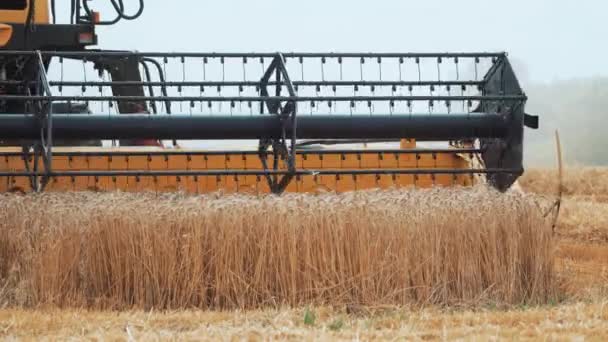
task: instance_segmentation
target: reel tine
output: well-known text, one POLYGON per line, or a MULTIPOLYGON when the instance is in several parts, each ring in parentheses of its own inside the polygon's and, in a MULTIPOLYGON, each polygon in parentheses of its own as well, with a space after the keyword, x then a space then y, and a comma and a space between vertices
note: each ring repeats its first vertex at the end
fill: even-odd
POLYGON ((262 74, 264 74, 264 73, 266 70, 265 64, 264 57, 260 57, 259 62, 260 62, 262 74))
POLYGON ((365 63, 365 59, 366 58, 362 57, 360 59, 360 80, 362 81, 364 80, 363 71, 363 66, 365 63))
POLYGON ((225 77, 225 57, 221 56, 223 57, 220 57, 220 60, 222 72, 222 82, 225 82, 226 78, 225 77))
POLYGON ((321 80, 324 81, 325 81, 325 72, 324 68, 326 63, 326 59, 327 58, 323 57, 321 59, 321 80))
POLYGON ((63 96, 63 90, 64 72, 64 58, 62 57, 59 58, 60 68, 60 84, 58 88, 59 91, 62 96, 63 96))
POLYGON ((243 62, 242 66, 243 74, 243 81, 247 81, 247 75, 246 68, 247 62, 248 60, 246 56, 244 57, 243 58, 243 62))
POLYGON ((441 70, 442 58, 440 57, 438 57, 437 62, 437 70, 438 80, 440 83, 441 79, 441 70))
POLYGON ((206 67, 208 63, 208 59, 209 58, 205 57, 203 59, 203 81, 206 81, 207 77, 206 71, 206 67))
MULTIPOLYGON (((180 58, 182 75, 182 82, 185 82, 186 80, 186 68, 185 57, 181 56, 180 58)), ((178 92, 180 97, 184 96, 183 95, 183 88, 181 84, 179 85, 178 86, 178 92)), ((180 101, 180 111, 183 111, 183 103, 184 102, 180 101)))

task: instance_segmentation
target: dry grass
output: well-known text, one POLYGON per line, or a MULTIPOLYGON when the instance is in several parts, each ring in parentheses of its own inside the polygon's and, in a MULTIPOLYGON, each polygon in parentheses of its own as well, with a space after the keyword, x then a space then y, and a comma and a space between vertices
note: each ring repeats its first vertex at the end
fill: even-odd
POLYGON ((268 196, 259 198, 237 195, 194 197, 179 195, 72 193, 32 195, 3 195, 0 199, 0 275, 5 286, 3 299, 8 305, 75 307, 103 309, 182 309, 186 308, 223 309, 313 305, 360 306, 437 304, 441 305, 495 303, 545 303, 556 296, 551 228, 529 196, 517 194, 499 194, 486 188, 412 191, 366 192, 342 194, 268 196))
POLYGON ((598 202, 590 201, 586 198, 582 199, 575 197, 568 197, 563 201, 563 205, 559 220, 557 232, 561 238, 574 240, 591 243, 608 243, 608 202, 598 202))
MULTIPOLYGON (((556 232, 561 239, 592 243, 603 243, 608 242, 608 168, 592 168, 574 168, 566 169, 563 181, 564 188, 562 206, 556 232)), ((558 180, 557 171, 545 169, 533 169, 526 172, 519 182, 526 192, 553 197, 557 194, 558 180)))
POLYGON ((493 341, 500 340, 523 341, 605 341, 608 337, 608 301, 599 301, 595 303, 580 303, 546 307, 522 307, 503 310, 486 309, 449 311, 430 308, 419 310, 396 308, 373 311, 362 315, 349 314, 343 311, 325 307, 315 308, 314 313, 316 318, 313 324, 304 323, 305 309, 291 309, 220 312, 214 311, 142 312, 96 312, 68 310, 31 311, 17 310, 0 310, 0 338, 37 341, 42 339, 55 340, 166 341, 271 341, 278 340, 303 341, 360 341, 418 341, 422 340, 459 341, 493 341))
MULTIPOLYGON (((569 168, 565 169, 563 183, 565 196, 576 196, 580 199, 584 198, 589 201, 608 202, 608 170, 604 168, 581 167, 583 168, 569 168)), ((546 195, 553 195, 557 193, 559 179, 557 170, 543 169, 532 169, 526 171, 519 182, 527 192, 546 195)))
MULTIPOLYGON (((603 300, 608 298, 608 178, 608 168, 568 168, 564 176, 564 196, 556 230, 555 240, 557 245, 556 262, 558 275, 563 280, 562 289, 569 298, 584 300, 603 300)), ((522 186, 526 191, 550 196, 557 193, 558 178, 556 171, 550 170, 538 169, 527 171, 521 182, 522 186)))
MULTIPOLYGON (((493 340, 498 339, 521 340, 577 340, 604 341, 608 338, 608 245, 605 238, 608 234, 608 204, 599 189, 607 189, 608 169, 593 169, 598 178, 586 177, 592 173, 587 170, 568 170, 565 183, 570 185, 565 196, 554 240, 556 247, 555 260, 557 277, 563 281, 560 288, 568 298, 564 301, 538 307, 522 305, 510 306, 507 310, 493 308, 492 303, 479 301, 472 311, 460 308, 430 306, 426 308, 385 306, 360 307, 349 305, 311 308, 315 316, 314 324, 305 324, 305 308, 287 308, 246 311, 214 311, 202 310, 169 312, 145 311, 127 311, 119 312, 46 309, 26 310, 18 308, 0 310, 0 338, 34 340, 47 338, 53 340, 79 339, 122 340, 242 340, 336 340, 493 340)), ((557 184, 555 174, 545 170, 532 170, 527 173, 522 182, 525 190, 553 196, 557 184)), ((465 194, 454 190, 446 200, 452 207, 456 198, 481 201, 489 199, 487 206, 499 204, 491 213, 500 213, 505 202, 494 202, 494 194, 465 194)), ((2 261, 23 246, 17 237, 0 230, 2 261), (11 243, 13 249, 3 248, 11 243)), ((81 194, 83 198, 94 202, 81 205, 82 215, 90 215, 93 220, 101 214, 91 215, 91 207, 98 200, 81 194)), ((462 211, 456 207, 453 216, 455 225, 461 223, 467 215, 463 209, 471 209, 472 205, 465 203, 462 211)), ((11 272, 6 271, 12 284, 25 275, 23 269, 13 268, 11 272)), ((151 201, 151 216, 156 218, 159 201, 148 195, 140 201, 151 201)), ((421 215, 440 205, 430 203, 428 198, 417 211, 421 215)), ((174 202, 183 205, 184 198, 177 197, 173 199, 163 198, 164 203, 174 202)), ((26 282, 19 285, 21 296, 28 299, 26 282)), ((78 206, 74 197, 64 207, 73 208, 78 206)), ((363 214, 352 210, 353 220, 360 220, 363 214)), ((525 208, 529 200, 544 201, 532 196, 522 201, 525 208)), ((40 206, 44 212, 58 204, 40 206)), ((469 229, 486 231, 478 225, 471 225, 469 229)), ((406 201, 405 211, 413 209, 413 204, 406 201)), ((34 229, 30 227, 22 235, 29 236, 34 229)), ((406 214, 414 223, 423 218, 412 219, 413 213, 406 214)), ((396 205, 392 192, 388 204, 396 205)), ((31 197, 12 201, 27 201, 32 206, 31 197)), ((409 194, 413 201, 423 194, 409 194)), ((381 200, 376 193, 364 195, 381 200)), ((414 225, 402 224, 408 232, 414 225)), ((11 286, 9 291, 13 299, 15 286, 11 286)), ((440 215, 447 215, 448 211, 434 211, 440 215)), ((91 223, 86 223, 82 229, 91 229, 91 223)), ((307 216, 307 220, 314 220, 315 214, 307 216)), ((107 202, 113 196, 107 195, 103 201, 107 202)), ((474 216, 482 216, 483 212, 474 212, 474 216)), ((498 216, 489 225, 501 220, 498 216)), ((63 245, 58 240, 56 249, 63 245)), ((112 206, 124 205, 122 201, 112 206)), ((440 196, 432 190, 432 196, 440 196)), ((43 213, 35 213, 39 219, 43 213)), ((370 239, 371 244, 379 240, 370 239)))

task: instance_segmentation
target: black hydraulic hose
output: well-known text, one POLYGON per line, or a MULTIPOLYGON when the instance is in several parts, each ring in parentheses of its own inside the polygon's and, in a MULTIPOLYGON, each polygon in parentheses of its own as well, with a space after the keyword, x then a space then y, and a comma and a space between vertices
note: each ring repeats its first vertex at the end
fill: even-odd
MULTIPOLYGON (((104 21, 97 23, 94 24, 98 25, 112 25, 118 23, 121 19, 121 18, 120 14, 116 14, 118 15, 112 20, 108 21, 104 21)), ((81 2, 83 8, 85 12, 87 17, 90 18, 92 17, 92 13, 88 5, 86 0, 81 2)), ((82 1, 80 0, 75 0, 78 1, 82 1)))
MULTIPOLYGON (((141 59, 141 60, 146 63, 150 63, 155 66, 158 71, 159 77, 159 79, 161 83, 161 91, 163 95, 163 96, 167 97, 168 95, 167 88, 165 84, 165 76, 162 67, 158 61, 152 58, 145 57, 141 59)), ((166 112, 171 115, 171 101, 165 100, 165 104, 166 112)))
MULTIPOLYGON (((151 74, 148 66, 146 62, 142 59, 141 61, 140 59, 140 65, 142 65, 146 79, 149 81, 151 80, 151 74)), ((150 101, 150 105, 152 110, 153 115, 158 113, 156 103, 156 101, 150 101)), ((154 89, 152 85, 148 85, 148 89, 150 96, 154 97, 154 89)))
POLYGON ((28 45, 29 37, 29 32, 31 28, 34 15, 35 11, 35 1, 30 1, 29 3, 29 7, 28 11, 25 25, 24 38, 24 45, 27 49, 28 45))
POLYGON ((121 17, 122 18, 126 20, 134 20, 140 17, 143 12, 144 8, 144 0, 139 0, 139 8, 137 12, 133 15, 129 15, 125 14, 123 0, 117 0, 118 2, 119 7, 118 5, 117 7, 116 0, 111 0, 111 2, 117 12, 121 17))
MULTIPOLYGON (((167 88, 165 84, 165 79, 163 70, 159 62, 152 58, 147 58, 145 57, 140 59, 140 63, 144 66, 144 69, 147 75, 148 80, 150 80, 150 76, 149 69, 147 63, 149 63, 155 66, 157 70, 159 77, 160 82, 161 80, 161 92, 166 98, 168 94, 167 92, 167 88)), ((171 101, 165 100, 165 109, 167 114, 171 114, 171 101)), ((156 111, 156 101, 152 102, 153 106, 153 110, 156 111)), ((172 139, 173 146, 177 145, 177 139, 172 139)), ((153 93, 153 88, 154 87, 150 86, 150 92, 153 93)))
POLYGON ((51 8, 51 12, 53 19, 53 24, 56 24, 56 7, 55 0, 51 0, 50 4, 51 8))
MULTIPOLYGON (((133 15, 129 15, 125 14, 125 10, 123 0, 110 0, 111 5, 112 5, 116 12, 116 17, 112 20, 108 21, 104 21, 94 24, 101 25, 112 25, 118 23, 122 19, 129 20, 133 20, 139 18, 143 12, 144 8, 144 0, 139 0, 139 8, 137 12, 133 15)), ((83 9, 84 7, 85 12, 90 19, 92 13, 88 5, 86 0, 82 2, 83 9)))
POLYGON ((79 1, 77 0, 71 0, 70 15, 70 24, 74 24, 76 20, 75 21, 76 11, 76 1, 79 1))

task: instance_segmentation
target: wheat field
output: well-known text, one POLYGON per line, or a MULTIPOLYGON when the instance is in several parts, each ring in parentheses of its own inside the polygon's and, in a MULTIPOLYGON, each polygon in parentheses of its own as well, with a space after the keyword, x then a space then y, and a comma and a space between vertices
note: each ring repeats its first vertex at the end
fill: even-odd
POLYGON ((0 337, 37 340, 42 337, 59 339, 165 340, 170 339, 225 340, 243 339, 254 340, 346 340, 405 339, 409 340, 494 339, 537 340, 608 339, 608 206, 603 190, 607 188, 608 169, 566 169, 561 212, 554 230, 548 208, 554 203, 558 181, 554 170, 531 170, 520 181, 523 192, 500 195, 482 188, 354 193, 343 195, 321 194, 313 199, 292 194, 290 206, 270 196, 252 201, 246 197, 214 196, 193 198, 181 195, 130 197, 124 194, 65 194, 34 196, 10 196, 2 198, 0 285, 0 337), (203 232, 222 226, 223 233, 204 238, 203 232), (113 214, 111 218, 95 209, 102 202, 113 214), (211 264, 220 265, 228 271, 211 273, 211 264), (186 274, 196 274, 197 282, 186 274), (179 284, 179 292, 169 284, 179 284))
POLYGON ((324 305, 378 305, 502 303, 544 303, 557 296, 552 261, 552 232, 547 220, 529 198, 515 193, 505 195, 480 187, 471 189, 397 190, 312 195, 302 194, 255 197, 243 195, 223 195, 200 196, 115 193, 70 193, 27 195, 5 195, 0 200, 0 240, 4 253, 1 274, 6 283, 5 297, 9 304, 27 307, 44 305, 104 309, 246 309, 283 306, 324 305))

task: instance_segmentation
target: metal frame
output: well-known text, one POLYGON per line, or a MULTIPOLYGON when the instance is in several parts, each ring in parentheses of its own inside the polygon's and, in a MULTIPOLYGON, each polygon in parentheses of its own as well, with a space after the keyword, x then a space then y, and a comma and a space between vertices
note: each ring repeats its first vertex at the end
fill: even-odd
MULTIPOLYGON (((26 143, 22 145, 22 153, 26 171, 29 172, 30 186, 36 191, 42 191, 45 187, 50 179, 52 171, 53 145, 53 118, 52 101, 46 102, 34 102, 32 108, 37 121, 40 128, 39 139, 30 144, 26 143), (40 163, 40 159, 44 167, 44 171, 39 171, 40 163), (29 150, 33 150, 33 159, 28 156, 29 150)), ((36 94, 44 94, 47 96, 52 96, 46 75, 46 68, 42 56, 38 50, 37 55, 37 63, 38 67, 36 89, 36 94)))
MULTIPOLYGON (((297 102, 294 100, 286 100, 283 105, 280 99, 283 84, 285 85, 291 98, 297 98, 297 94, 285 67, 283 55, 281 53, 277 53, 265 73, 260 82, 261 86, 260 93, 262 97, 266 98, 265 102, 268 113, 272 114, 278 117, 280 121, 281 129, 280 137, 264 137, 259 140, 259 156, 265 171, 269 171, 267 160, 268 150, 272 145, 272 154, 273 160, 272 171, 278 171, 280 159, 286 163, 287 173, 280 178, 278 174, 274 173, 266 172, 265 175, 270 188, 273 193, 282 193, 296 174, 296 163, 295 163, 297 131, 297 102), (268 83, 273 75, 276 77, 275 92, 275 97, 271 99, 268 87, 268 83), (289 147, 286 140, 289 139, 289 147)), ((263 115, 263 107, 261 107, 263 115)))
MULTIPOLYGON (((32 56, 38 59, 39 78, 0 81, 0 85, 36 86, 34 92, 0 95, 0 101, 23 103, 35 106, 36 110, 0 116, 0 138, 13 137, 28 138, 34 126, 43 128, 31 155, 28 148, 23 151, 27 172, 0 172, 0 176, 14 176, 31 177, 33 190, 41 191, 50 177, 76 176, 235 175, 264 175, 273 193, 282 193, 293 178, 304 175, 413 174, 485 174, 492 185, 501 190, 508 188, 522 172, 522 133, 524 125, 534 126, 535 118, 524 113, 526 98, 504 53, 146 53, 115 51, 66 51, 44 52, 0 51, 0 60, 32 56), (161 137, 173 139, 194 139, 257 138, 259 142, 258 151, 206 151, 199 154, 258 154, 264 170, 143 171, 54 171, 50 162, 52 158, 53 135, 59 139, 81 139, 83 132, 102 139, 152 138, 164 127, 171 130, 161 137), (478 153, 486 165, 481 169, 376 169, 354 170, 302 170, 296 168, 295 153, 302 154, 416 153, 452 153, 445 150, 387 150, 383 151, 369 150, 344 151, 340 150, 296 151, 297 138, 324 139, 338 138, 351 139, 377 139, 398 137, 428 140, 480 140, 483 148, 456 149, 453 153, 478 153), (492 59, 492 66, 482 80, 421 80, 416 81, 374 80, 334 80, 292 81, 286 66, 288 60, 320 59, 324 65, 327 59, 335 59, 341 66, 344 59, 359 59, 362 65, 367 60, 396 59, 400 64, 410 60, 419 67, 422 59, 434 60, 438 65, 450 58, 456 65, 466 57, 478 63, 481 58, 492 59), (272 60, 259 81, 166 81, 161 66, 154 58, 178 58, 183 63, 186 58, 210 59, 240 59, 247 64, 247 59, 272 60), (469 107, 477 102, 478 108, 471 113, 435 113, 427 116, 411 113, 404 115, 383 114, 360 117, 333 114, 298 117, 298 103, 330 102, 363 103, 370 107, 377 102, 388 103, 405 102, 411 109, 411 103, 445 103, 449 109, 452 102, 461 102, 469 107), (51 102, 116 102, 124 113, 135 112, 123 109, 134 103, 150 104, 153 113, 157 112, 156 102, 164 102, 167 114, 118 116, 111 122, 100 115, 84 115, 52 114, 51 102), (114 69, 113 81, 47 81, 45 64, 53 58, 68 58, 96 63, 98 70, 114 69), (260 103, 260 117, 216 116, 211 119, 200 116, 188 116, 171 110, 171 103, 198 102, 260 103), (298 94, 299 87, 352 87, 356 90, 362 87, 384 87, 408 87, 411 95, 334 96, 302 96, 298 94), (258 96, 170 96, 166 89, 171 87, 209 87, 253 87, 260 92, 258 96), (57 96, 50 93, 53 86, 112 87, 113 95, 88 96, 57 96), (480 95, 433 95, 434 87, 461 88, 474 87, 480 91, 480 95), (412 87, 429 87, 432 95, 412 95, 412 87), (158 71, 161 81, 153 81, 150 76, 150 65, 158 71), (134 69, 137 64, 143 66, 145 81, 134 69), (37 164, 41 156, 46 170, 40 171, 37 164), (161 96, 154 94, 153 87, 161 87, 161 96), (143 93, 144 86, 149 88, 149 96, 143 93), (239 133, 232 137, 229 131, 234 130, 239 133), (272 156, 272 165, 268 165, 268 156, 272 156), (30 120, 33 112, 37 123, 30 120)), ((163 155, 195 155, 199 152, 172 152, 163 155)), ((123 152, 132 155, 152 155, 156 152, 123 152)), ((118 153, 96 153, 96 155, 122 155, 118 153)), ((85 151, 71 155, 87 155, 85 151)))

